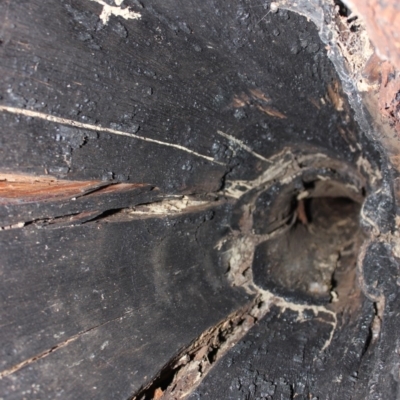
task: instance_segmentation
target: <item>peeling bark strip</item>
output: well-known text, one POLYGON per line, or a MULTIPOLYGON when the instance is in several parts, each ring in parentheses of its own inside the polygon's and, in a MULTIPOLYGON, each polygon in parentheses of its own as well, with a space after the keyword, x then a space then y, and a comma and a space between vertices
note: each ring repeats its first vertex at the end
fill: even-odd
POLYGON ((47 200, 48 201, 55 200, 61 198, 78 197, 91 192, 105 186, 109 186, 111 183, 98 181, 69 181, 57 180, 56 178, 43 180, 22 181, 20 177, 17 181, 8 181, 10 180, 1 181, 2 176, 0 176, 0 204, 5 204, 13 202, 21 203, 24 202, 31 202, 47 200))
POLYGON ((106 128, 99 125, 93 125, 65 118, 58 117, 43 113, 25 109, 0 105, 0 111, 21 115, 28 117, 37 118, 48 121, 83 129, 86 129, 99 132, 105 132, 116 135, 129 137, 151 143, 174 148, 204 159, 219 165, 225 165, 225 164, 215 160, 211 157, 196 152, 178 144, 171 143, 158 140, 110 128, 106 128))
POLYGON ((137 183, 121 183, 109 181, 82 181, 60 180, 51 176, 34 176, 14 174, 0 174, 0 229, 5 230, 26 227, 32 225, 41 226, 56 225, 60 226, 67 224, 74 225, 86 222, 107 212, 124 209, 130 209, 140 203, 148 203, 161 201, 159 191, 150 185, 137 183))
POLYGON ((19 204, 27 202, 49 201, 68 198, 76 198, 87 195, 96 191, 97 195, 101 191, 102 194, 143 187, 147 185, 143 184, 114 183, 99 181, 66 181, 54 179, 56 180, 27 182, 17 181, 18 182, 0 181, 0 204, 9 204, 14 202, 19 204))

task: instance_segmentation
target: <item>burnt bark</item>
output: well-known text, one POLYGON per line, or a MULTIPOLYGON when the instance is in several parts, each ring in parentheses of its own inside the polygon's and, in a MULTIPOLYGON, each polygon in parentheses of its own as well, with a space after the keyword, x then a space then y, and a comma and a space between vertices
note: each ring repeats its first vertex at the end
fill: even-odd
POLYGON ((379 62, 373 63, 362 23, 354 31, 345 5, 316 0, 312 2, 192 1, 32 0, 0 3, 0 144, 0 296, 0 398, 55 398, 182 399, 399 398, 398 289, 397 168, 396 74, 379 62), (380 109, 377 93, 385 94, 389 108, 380 109))

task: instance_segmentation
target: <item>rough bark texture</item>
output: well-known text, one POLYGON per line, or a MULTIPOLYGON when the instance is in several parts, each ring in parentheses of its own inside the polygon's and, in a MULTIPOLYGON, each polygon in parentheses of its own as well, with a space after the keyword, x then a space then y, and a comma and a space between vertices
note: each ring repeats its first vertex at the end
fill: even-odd
POLYGON ((346 3, 317 0, 264 2, 249 0, 161 1, 115 0, 0 1, 0 235, 0 397, 4 398, 227 399, 400 399, 399 285, 398 182, 400 117, 396 3, 346 3), (373 20, 371 12, 383 6, 381 18, 373 20))

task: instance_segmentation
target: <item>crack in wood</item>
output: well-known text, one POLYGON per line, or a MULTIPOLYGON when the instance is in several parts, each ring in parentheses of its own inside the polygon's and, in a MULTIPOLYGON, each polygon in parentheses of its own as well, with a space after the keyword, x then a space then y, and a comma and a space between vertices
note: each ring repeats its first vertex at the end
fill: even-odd
POLYGON ((22 369, 28 366, 45 358, 51 354, 65 347, 71 343, 77 340, 83 336, 88 334, 93 331, 110 323, 120 319, 126 317, 134 312, 132 309, 121 316, 112 319, 108 321, 90 328, 78 333, 48 349, 13 366, 12 367, 2 371, 0 371, 0 379, 2 379, 17 372, 22 369))
MULTIPOLYGON (((197 212, 211 207, 220 205, 223 200, 218 200, 217 196, 209 196, 201 198, 188 195, 168 195, 162 196, 158 195, 153 201, 138 204, 134 203, 125 207, 110 208, 95 210, 78 211, 55 216, 51 216, 20 221, 9 225, 0 226, 0 230, 16 229, 31 226, 40 226, 40 227, 73 225, 102 220, 113 221, 127 221, 140 218, 161 218, 168 215, 174 215, 184 213, 197 212)), ((76 181, 58 180, 53 177, 45 179, 14 175, 10 178, 5 175, 0 175, 0 205, 36 203, 49 203, 62 200, 75 203, 78 198, 123 193, 133 189, 146 187, 146 184, 133 184, 113 182, 91 181, 76 181)))
POLYGON ((61 228, 66 226, 70 227, 82 224, 93 221, 103 214, 103 211, 93 210, 81 212, 58 217, 48 218, 43 218, 25 222, 18 224, 17 228, 29 227, 44 228, 51 228, 49 227, 57 228, 61 228))
POLYGON ((246 151, 255 157, 261 160, 271 164, 273 161, 262 156, 254 151, 242 141, 231 135, 225 133, 217 129, 217 133, 222 136, 229 140, 230 142, 234 143, 244 150, 246 151))
POLYGON ((14 107, 4 106, 0 105, 0 111, 7 112, 13 114, 40 119, 47 121, 78 128, 90 130, 98 132, 106 132, 115 135, 128 137, 154 144, 174 148, 204 159, 212 163, 224 166, 227 164, 215 160, 211 157, 199 153, 181 145, 162 141, 127 132, 101 126, 102 125, 94 125, 52 115, 26 109, 14 107))
POLYGON ((186 212, 197 211, 201 209, 206 208, 212 205, 216 206, 222 203, 216 199, 206 200, 200 200, 192 196, 167 196, 167 197, 158 201, 146 204, 141 204, 132 208, 129 214, 133 216, 157 216, 172 215, 186 212))
POLYGON ((266 314, 269 308, 269 303, 264 301, 260 296, 256 296, 251 303, 230 315, 218 324, 205 332, 189 346, 183 350, 172 360, 166 365, 162 369, 157 376, 149 384, 142 388, 133 396, 132 400, 165 399, 169 399, 174 400, 183 399, 195 389, 217 361, 233 347, 251 328, 256 322, 266 314))

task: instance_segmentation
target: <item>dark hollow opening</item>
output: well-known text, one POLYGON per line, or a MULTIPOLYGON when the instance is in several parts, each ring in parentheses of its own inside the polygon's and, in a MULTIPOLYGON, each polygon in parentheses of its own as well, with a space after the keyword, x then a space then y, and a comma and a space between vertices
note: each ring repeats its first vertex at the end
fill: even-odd
POLYGON ((346 274, 354 271, 358 252, 362 239, 362 235, 359 224, 359 215, 361 207, 360 199, 350 193, 344 185, 336 183, 333 185, 328 181, 316 184, 308 197, 297 196, 291 199, 293 213, 292 224, 285 234, 260 244, 256 249, 253 265, 254 280, 256 284, 277 294, 292 298, 324 302, 334 300, 338 297, 336 291, 341 279, 345 279, 346 274))

